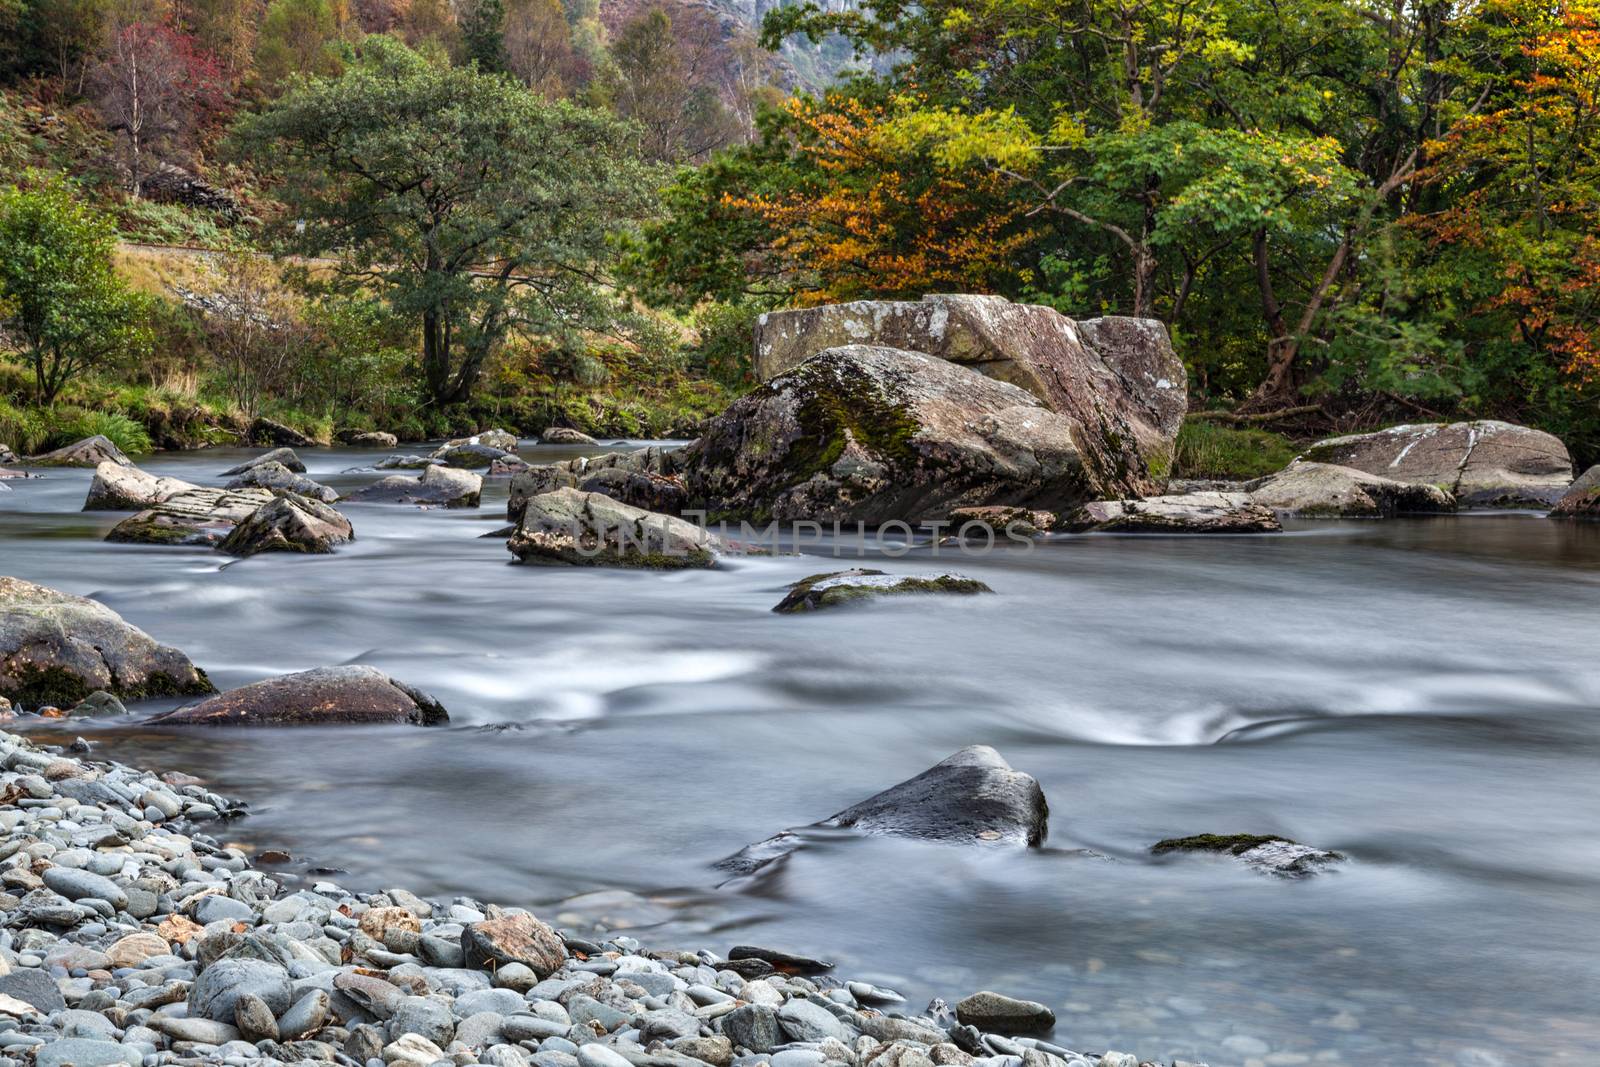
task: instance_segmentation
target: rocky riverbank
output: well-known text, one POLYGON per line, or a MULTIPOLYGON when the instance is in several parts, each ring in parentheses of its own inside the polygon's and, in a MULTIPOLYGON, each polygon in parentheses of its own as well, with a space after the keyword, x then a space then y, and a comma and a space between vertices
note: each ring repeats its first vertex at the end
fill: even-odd
POLYGON ((1137 1056, 1117 1051, 1075 1051, 1041 1038, 1055 1020, 1048 1007, 986 991, 916 1012, 891 990, 838 978, 826 961, 755 947, 685 950, 618 936, 599 941, 556 931, 525 910, 469 900, 426 901, 400 888, 360 895, 325 880, 308 883, 257 865, 242 849, 223 843, 222 832, 245 809, 187 774, 144 771, 92 758, 81 740, 65 751, 1 732, 0 905, 0 1066, 75 1067, 324 1062, 348 1065, 562 1067, 1141 1067, 1137 1056))

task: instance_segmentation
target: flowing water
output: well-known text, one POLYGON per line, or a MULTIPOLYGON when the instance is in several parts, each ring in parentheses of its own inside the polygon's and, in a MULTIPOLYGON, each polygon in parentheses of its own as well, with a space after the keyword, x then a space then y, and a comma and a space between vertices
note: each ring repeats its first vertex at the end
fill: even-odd
MULTIPOLYGON (((253 847, 284 847, 357 889, 391 885, 526 905, 572 926, 602 923, 661 948, 759 943, 835 958, 842 973, 899 987, 917 1002, 989 987, 1051 1004, 1061 1044, 1230 1064, 1501 1065, 1600 1062, 1600 656, 1600 529, 1522 514, 1300 525, 1270 538, 1063 537, 1034 548, 934 560, 926 547, 876 564, 907 573, 951 566, 994 586, 996 597, 888 602, 801 618, 769 613, 791 580, 839 565, 829 541, 799 557, 737 558, 718 571, 668 574, 516 567, 489 531, 503 524, 504 485, 489 485, 481 512, 345 504, 360 539, 333 556, 228 559, 207 550, 107 545, 98 539, 120 516, 79 512, 90 472, 58 471, 0 494, 0 571, 98 598, 204 666, 224 688, 319 664, 370 663, 435 694, 453 715, 450 727, 170 731, 73 723, 114 759, 199 773, 255 810, 226 832, 253 847), (1041 781, 1053 810, 1049 846, 1033 853, 815 834, 774 878, 721 889, 710 862, 774 831, 822 818, 973 743, 988 743, 1041 781), (1217 858, 1153 861, 1146 849, 1161 837, 1203 832, 1277 833, 1349 855, 1341 870, 1297 883, 1271 879, 1217 858)), ((244 451, 150 456, 144 468, 214 485, 244 451)), ((374 454, 310 449, 310 476, 347 489, 377 476, 341 473, 374 454)), ((581 450, 529 448, 535 463, 581 450)))

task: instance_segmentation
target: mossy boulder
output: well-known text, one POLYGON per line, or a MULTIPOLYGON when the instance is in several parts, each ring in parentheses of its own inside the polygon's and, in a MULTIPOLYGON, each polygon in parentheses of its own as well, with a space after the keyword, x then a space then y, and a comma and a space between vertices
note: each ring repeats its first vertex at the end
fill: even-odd
POLYGON ((879 570, 858 568, 843 571, 814 575, 791 585, 788 594, 771 610, 784 614, 804 613, 878 598, 913 595, 974 595, 994 592, 984 582, 951 573, 916 575, 891 575, 879 570))
POLYGON ((598 493, 563 488, 527 499, 520 519, 506 546, 519 562, 529 564, 627 567, 653 569, 711 568, 724 548, 719 538, 705 529, 677 517, 637 508, 598 493))
POLYGON ((1282 877, 1295 878, 1310 876, 1344 860, 1340 853, 1311 847, 1277 835, 1229 834, 1203 834, 1158 841, 1151 849, 1152 855, 1161 856, 1177 853, 1207 853, 1235 857, 1257 871, 1282 877))
POLYGON ((203 694, 216 691, 207 678, 180 650, 162 645, 100 603, 14 578, 0 576, 0 695, 21 704, 49 704, 71 708, 99 689, 126 700, 157 696, 203 694))
POLYGON ((1257 503, 1270 508, 1279 514, 1306 517, 1389 517, 1401 514, 1434 514, 1454 511, 1455 501, 1449 493, 1435 485, 1403 482, 1344 466, 1298 460, 1275 474, 1247 483, 1243 487, 1257 503))
POLYGON ((707 425, 701 438, 684 448, 679 461, 690 507, 705 510, 713 520, 856 522, 877 526, 895 519, 912 523, 942 519, 955 508, 999 504, 1059 512, 1096 496, 1078 444, 1079 425, 1022 389, 937 357, 880 346, 850 345, 824 351, 746 395, 707 425))
POLYGON ((32 457, 27 461, 30 466, 49 466, 95 468, 106 462, 125 467, 132 466, 132 462, 113 441, 102 435, 95 435, 47 453, 32 457))
POLYGON ((1075 321, 1048 307, 1012 303, 1000 297, 941 293, 916 301, 865 301, 768 313, 759 318, 755 333, 755 369, 764 382, 787 372, 828 348, 856 344, 880 345, 918 352, 973 368, 990 377, 1017 385, 1040 399, 1049 409, 1072 419, 1078 448, 1101 496, 1142 496, 1160 492, 1172 467, 1175 443, 1187 405, 1186 374, 1163 325, 1157 320, 1116 317, 1075 321))
POLYGON ((1409 424, 1374 432, 1328 439, 1315 444, 1299 458, 1311 462, 1337 464, 1398 481, 1437 486, 1466 508, 1548 508, 1559 500, 1573 479, 1571 458, 1563 442, 1549 433, 1505 422, 1483 420, 1470 422, 1409 424))
POLYGON ((1271 509, 1254 502, 1248 494, 1233 492, 1198 492, 1180 495, 1159 496, 1136 500, 1109 500, 1089 502, 1064 518, 1063 527, 1076 532, 1211 534, 1269 533, 1282 532, 1281 523, 1271 509))
POLYGON ((106 536, 107 542, 185 546, 215 546, 229 536, 239 524, 274 499, 273 494, 265 489, 221 489, 199 487, 177 493, 155 507, 142 511, 118 523, 106 536))
POLYGON ((448 722, 448 712, 429 695, 402 683, 373 667, 357 665, 319 668, 257 682, 154 717, 148 722, 161 725, 276 726, 345 724, 383 724, 436 725, 448 722))
POLYGON ((1565 493, 1551 510, 1549 517, 1600 520, 1600 464, 1590 468, 1569 486, 1565 493))
POLYGON ((238 524, 216 547, 219 551, 236 556, 252 556, 263 552, 284 551, 308 554, 325 554, 354 539, 353 527, 347 518, 332 507, 317 500, 293 494, 283 494, 263 505, 238 524))
POLYGON ((339 493, 330 487, 317 482, 275 461, 254 464, 226 485, 227 489, 257 488, 275 492, 291 493, 330 504, 340 499, 339 493))

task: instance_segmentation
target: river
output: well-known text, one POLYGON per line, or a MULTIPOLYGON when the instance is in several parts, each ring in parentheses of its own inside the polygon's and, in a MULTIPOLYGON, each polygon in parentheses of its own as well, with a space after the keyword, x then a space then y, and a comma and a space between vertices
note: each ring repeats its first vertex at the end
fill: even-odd
MULTIPOLYGON (((1284 535, 1256 537, 1060 537, 1038 546, 932 559, 927 548, 874 564, 896 572, 953 568, 991 584, 996 597, 893 601, 797 618, 769 613, 791 580, 853 562, 854 541, 808 546, 805 555, 734 559, 717 571, 668 574, 513 567, 501 541, 479 536, 503 524, 504 481, 488 483, 481 511, 343 504, 359 539, 330 557, 263 556, 237 562, 207 550, 108 545, 99 539, 120 515, 79 512, 91 472, 63 469, 0 494, 0 572, 97 598, 196 660, 222 688, 323 664, 369 663, 434 694, 452 714, 449 727, 161 731, 129 724, 71 724, 114 759, 196 773, 254 808, 226 834, 252 847, 283 847, 350 885, 518 903, 567 925, 625 927, 653 947, 760 943, 835 959, 843 973, 897 987, 920 1004, 989 987, 1055 1007, 1060 1044, 1208 1061, 1212 1066, 1593 1064, 1600 1053, 1600 655, 1600 528, 1516 514, 1293 525, 1284 535), (1035 853, 817 835, 771 879, 719 890, 711 862, 777 830, 822 818, 973 743, 989 744, 1041 782, 1053 811, 1049 844, 1035 853), (1289 883, 1210 857, 1156 862, 1145 851, 1159 838, 1203 832, 1277 833, 1350 856, 1336 872, 1289 883)), ((220 450, 148 456, 143 469, 208 484, 250 452, 220 450)), ((344 472, 374 452, 305 450, 310 476, 346 490, 378 476, 344 472)), ((583 450, 524 447, 533 463, 583 450)))

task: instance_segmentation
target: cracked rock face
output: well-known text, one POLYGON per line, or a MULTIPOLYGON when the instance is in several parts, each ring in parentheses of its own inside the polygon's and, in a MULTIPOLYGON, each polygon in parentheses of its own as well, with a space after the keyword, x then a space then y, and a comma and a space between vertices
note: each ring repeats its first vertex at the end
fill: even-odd
POLYGON ((448 721, 448 713, 431 696, 399 682, 371 666, 352 665, 319 668, 257 682, 163 714, 148 721, 157 725, 315 725, 339 723, 434 725, 448 721))
POLYGON ((218 550, 237 556, 249 556, 268 551, 285 551, 313 554, 331 553, 334 547, 354 539, 353 527, 347 518, 327 504, 305 497, 289 494, 272 499, 245 518, 217 546, 218 550))
POLYGON ((1571 484, 1550 513, 1550 518, 1573 518, 1600 519, 1600 464, 1592 467, 1571 484))
POLYGON ((1559 500, 1573 480, 1572 460, 1564 444, 1552 434, 1504 422, 1484 420, 1472 422, 1412 424, 1370 433, 1327 439, 1312 446, 1300 459, 1341 465, 1401 482, 1433 485, 1452 495, 1463 508, 1547 508, 1559 500))
POLYGON ((106 535, 106 541, 117 543, 215 546, 229 536, 237 526, 274 499, 269 491, 261 489, 221 489, 197 487, 178 492, 160 503, 123 520, 106 535))
POLYGON ((0 696, 28 704, 49 703, 70 707, 95 690, 104 690, 126 700, 152 696, 204 694, 216 691, 207 678, 181 651, 159 643, 100 603, 14 578, 0 576, 0 696))
POLYGON ((82 510, 141 510, 160 505, 180 493, 196 490, 198 486, 176 478, 155 476, 132 466, 122 465, 108 459, 97 466, 82 510))
POLYGON ((1228 492, 1199 492, 1182 495, 1157 496, 1136 500, 1110 500, 1089 502, 1068 518, 1064 524, 1067 528, 1081 532, 1224 534, 1281 532, 1282 526, 1273 510, 1254 501, 1249 494, 1228 492))
POLYGON ((754 357, 757 378, 765 381, 798 367, 807 359, 834 346, 868 343, 918 352, 969 367, 989 377, 1014 384, 1040 399, 1049 409, 1072 419, 1074 439, 1101 497, 1145 496, 1160 492, 1171 469, 1176 437, 1187 407, 1186 373, 1161 322, 1115 316, 1078 322, 1044 306, 1017 304, 992 296, 941 294, 914 301, 865 301, 768 313, 757 321, 754 357))
POLYGON ((257 488, 291 493, 315 499, 323 503, 331 504, 339 499, 338 492, 275 461, 269 461, 253 465, 226 485, 225 489, 257 488))

